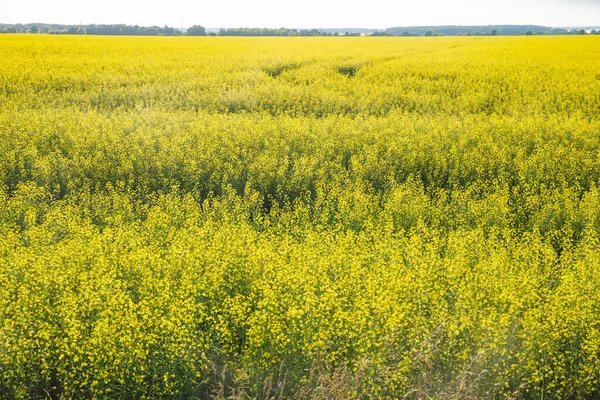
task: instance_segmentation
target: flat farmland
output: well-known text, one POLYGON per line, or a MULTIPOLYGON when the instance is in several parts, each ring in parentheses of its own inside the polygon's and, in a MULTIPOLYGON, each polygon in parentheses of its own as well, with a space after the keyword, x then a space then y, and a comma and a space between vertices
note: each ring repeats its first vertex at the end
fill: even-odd
POLYGON ((0 35, 0 397, 10 399, 302 398, 307 399, 388 398, 596 398, 600 390, 600 37, 229 38, 0 35))

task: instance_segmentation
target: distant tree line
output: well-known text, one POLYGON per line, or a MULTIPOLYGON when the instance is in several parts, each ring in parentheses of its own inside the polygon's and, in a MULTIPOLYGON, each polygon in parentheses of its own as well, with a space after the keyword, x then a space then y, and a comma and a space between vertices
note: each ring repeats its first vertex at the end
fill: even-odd
POLYGON ((65 34, 79 34, 102 35, 161 36, 171 36, 182 35, 181 31, 171 27, 165 26, 164 27, 154 26, 147 27, 143 26, 121 24, 99 25, 94 24, 90 25, 70 25, 52 24, 36 23, 34 24, 0 24, 0 33, 24 33, 65 34))
POLYGON ((135 25, 116 24, 108 25, 68 25, 35 23, 37 24, 0 24, 0 33, 30 33, 35 34, 39 33, 50 34, 79 34, 102 35, 127 35, 150 36, 176 36, 180 35, 197 36, 289 36, 359 36, 354 32, 347 32, 341 33, 314 29, 310 30, 281 28, 277 29, 265 28, 235 28, 221 29, 217 32, 208 32, 205 27, 198 25, 191 26, 182 32, 181 30, 166 26, 162 27, 156 26, 147 27, 135 25))
MULTIPOLYGON (((587 34, 584 29, 572 30, 534 25, 490 25, 488 26, 426 26, 404 27, 395 27, 373 33, 372 36, 493 36, 538 35, 562 35, 587 34)), ((590 34, 597 34, 597 31, 591 30, 590 34)))
MULTIPOLYGON (((407 37, 416 36, 484 36, 543 35, 581 35, 589 33, 582 29, 571 29, 555 28, 533 25, 501 25, 479 26, 432 26, 394 27, 383 30, 353 29, 296 29, 280 28, 276 29, 268 28, 231 28, 221 29, 215 32, 209 32, 205 27, 198 25, 192 26, 183 31, 169 26, 152 26, 148 27, 135 25, 116 24, 108 25, 70 25, 33 23, 31 24, 0 24, 0 33, 65 34, 116 35, 157 36, 270 36, 399 36, 407 37)), ((600 31, 590 30, 589 34, 600 34, 600 31)))
POLYGON ((160 27, 156 26, 146 27, 134 25, 135 26, 125 25, 89 25, 85 27, 87 34, 96 35, 129 35, 152 36, 170 36, 181 35, 180 31, 168 26, 160 27))
POLYGON ((315 29, 309 30, 296 29, 280 28, 276 29, 266 28, 228 28, 226 29, 220 29, 218 33, 219 36, 335 36, 335 33, 333 33, 315 29))

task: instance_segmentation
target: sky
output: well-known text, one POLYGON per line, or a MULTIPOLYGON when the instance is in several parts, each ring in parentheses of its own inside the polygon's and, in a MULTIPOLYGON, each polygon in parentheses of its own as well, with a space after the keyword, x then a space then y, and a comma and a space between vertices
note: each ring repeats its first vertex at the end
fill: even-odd
POLYGON ((207 27, 332 28, 366 28, 379 29, 396 26, 444 25, 532 24, 557 27, 600 26, 600 0, 303 0, 297 1, 271 0, 105 0, 92 2, 79 0, 0 0, 0 23, 25 23, 36 22, 70 24, 104 24, 119 23, 143 25, 168 25, 173 27, 199 25, 207 27))

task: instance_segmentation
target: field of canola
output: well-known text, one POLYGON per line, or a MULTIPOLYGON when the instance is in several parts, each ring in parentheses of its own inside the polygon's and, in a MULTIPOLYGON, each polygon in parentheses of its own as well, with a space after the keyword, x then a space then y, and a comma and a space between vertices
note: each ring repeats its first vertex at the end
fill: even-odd
POLYGON ((422 399, 519 398, 570 399, 600 397, 600 37, 372 38, 146 38, 4 35, 0 36, 0 398, 13 399, 396 398, 422 399))

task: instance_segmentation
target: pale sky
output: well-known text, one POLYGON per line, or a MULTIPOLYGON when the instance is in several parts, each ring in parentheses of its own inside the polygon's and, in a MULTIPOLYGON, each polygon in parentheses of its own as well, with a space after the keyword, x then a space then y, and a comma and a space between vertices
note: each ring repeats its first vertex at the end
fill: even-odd
POLYGON ((0 23, 21 23, 38 22, 72 24, 102 24, 117 23, 179 27, 182 19, 185 27, 197 24, 207 27, 248 27, 329 28, 359 27, 380 29, 394 26, 441 25, 532 24, 559 27, 570 26, 600 26, 600 0, 298 0, 294 1, 270 0, 98 0, 92 2, 83 0, 0 0, 0 23))

